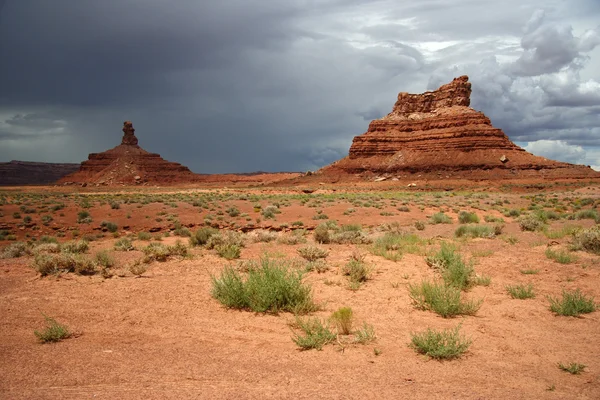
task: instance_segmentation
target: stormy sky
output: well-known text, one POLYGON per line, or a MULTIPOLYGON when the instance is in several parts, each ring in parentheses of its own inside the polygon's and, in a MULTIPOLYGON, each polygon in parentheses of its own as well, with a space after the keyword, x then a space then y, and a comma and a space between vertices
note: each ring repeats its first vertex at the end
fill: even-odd
POLYGON ((176 0, 0 0, 0 161, 19 160, 58 162, 81 162, 89 153, 103 151, 120 144, 122 121, 132 120, 142 147, 200 173, 314 170, 347 155, 352 138, 366 131, 369 122, 390 112, 399 91, 418 93, 433 89, 459 75, 468 74, 473 85, 472 107, 483 112, 514 141, 535 154, 564 161, 600 167, 600 0, 428 0, 410 1, 388 0, 176 0))

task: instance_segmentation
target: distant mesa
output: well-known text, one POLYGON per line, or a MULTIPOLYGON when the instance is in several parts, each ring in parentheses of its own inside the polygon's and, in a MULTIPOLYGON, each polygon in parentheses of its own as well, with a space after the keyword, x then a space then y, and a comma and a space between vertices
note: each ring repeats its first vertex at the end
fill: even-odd
POLYGON ((456 178, 496 179, 543 178, 561 177, 568 178, 598 178, 600 174, 588 167, 558 162, 532 155, 509 140, 502 130, 494 127, 488 117, 470 107, 471 84, 466 76, 461 76, 435 90, 419 94, 400 93, 391 113, 380 119, 371 122, 367 132, 354 138, 348 156, 320 170, 319 174, 328 174, 395 175, 421 173, 449 174, 456 178))
POLYGON ((200 177, 193 173, 186 167, 178 163, 166 161, 158 154, 148 152, 140 147, 131 121, 125 121, 123 125, 123 137, 120 145, 101 153, 89 153, 88 160, 81 163, 79 170, 60 179, 59 184, 92 184, 109 185, 124 184, 128 185, 135 184, 164 184, 183 183, 195 181, 200 177))
POLYGON ((9 185, 13 186, 30 185, 44 185, 54 183, 59 179, 78 170, 80 164, 72 163, 55 163, 33 162, 12 160, 14 161, 0 163, 0 185, 9 185))

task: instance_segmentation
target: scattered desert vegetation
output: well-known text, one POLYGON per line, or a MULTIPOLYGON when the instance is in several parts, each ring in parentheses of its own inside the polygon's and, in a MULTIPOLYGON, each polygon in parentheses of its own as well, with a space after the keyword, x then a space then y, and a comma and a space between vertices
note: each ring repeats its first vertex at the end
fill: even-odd
POLYGON ((415 333, 411 334, 411 346, 418 352, 428 356, 434 359, 452 359, 457 358, 467 351, 471 344, 471 340, 460 334, 460 325, 452 329, 447 329, 439 331, 431 329, 421 333, 415 333))
MULTIPOLYGON (((23 277, 20 291, 37 290, 32 306, 23 306, 31 313, 46 309, 75 325, 84 312, 93 314, 93 309, 80 302, 88 293, 110 310, 114 298, 128 322, 115 321, 118 330, 144 336, 143 329, 173 335, 178 324, 190 337, 199 333, 210 347, 205 331, 227 348, 227 340, 251 343, 253 348, 293 357, 298 363, 313 358, 327 360, 339 351, 342 364, 349 352, 377 358, 378 365, 401 359, 402 369, 424 357, 449 361, 466 355, 456 367, 482 366, 479 357, 491 357, 484 349, 490 346, 532 351, 529 342, 515 344, 508 338, 521 336, 520 327, 527 323, 528 329, 547 329, 547 319, 582 324, 568 333, 540 338, 544 348, 566 347, 576 355, 585 344, 582 338, 598 306, 598 257, 600 253, 598 222, 598 195, 585 197, 571 192, 512 193, 509 186, 505 191, 485 193, 461 191, 314 191, 309 194, 296 190, 222 189, 162 193, 156 190, 115 193, 3 193, 0 198, 0 263, 10 286, 15 276, 23 277), (201 322, 191 328, 182 322, 188 319, 201 322), (503 337, 489 333, 497 329, 508 331, 503 337), (311 356, 298 350, 322 349, 311 356), (144 325, 144 318, 151 318, 155 327, 144 325)), ((74 336, 67 327, 48 317, 46 330, 35 330, 39 342, 51 342, 74 336)), ((103 331, 78 333, 67 345, 109 333, 100 322, 86 325, 103 331)), ((558 368, 555 360, 542 367, 547 376, 556 370, 556 391, 562 390, 558 368)), ((574 374, 584 372, 583 363, 566 363, 560 369, 574 374)), ((594 371, 598 364, 583 357, 578 359, 594 371)), ((511 360, 516 369, 525 367, 518 358, 511 360)), ((14 325, 19 317, 6 310, 14 325)), ((538 350, 550 361, 547 350, 538 350)), ((6 301, 16 307, 9 294, 6 301)))
POLYGON ((65 339, 69 338, 72 334, 69 330, 67 326, 59 323, 53 318, 44 315, 46 322, 46 326, 42 331, 35 330, 34 333, 35 335, 41 343, 47 343, 58 342, 65 339))

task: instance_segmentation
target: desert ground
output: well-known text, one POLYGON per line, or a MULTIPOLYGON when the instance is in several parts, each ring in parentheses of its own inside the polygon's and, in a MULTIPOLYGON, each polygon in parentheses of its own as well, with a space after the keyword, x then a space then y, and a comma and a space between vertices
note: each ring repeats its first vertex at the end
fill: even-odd
POLYGON ((570 317, 550 309, 569 293, 578 293, 595 308, 600 297, 600 184, 580 181, 536 184, 471 185, 455 187, 387 182, 344 186, 317 182, 310 186, 118 188, 44 187, 4 188, 0 190, 0 329, 0 399, 116 399, 251 398, 577 399, 600 399, 600 312, 587 310, 570 317), (266 263, 282 267, 309 289, 310 306, 261 310, 225 303, 216 289, 228 272, 244 280, 266 263), (433 332, 458 332, 462 350, 448 358, 435 358, 412 342, 429 329, 433 332), (465 307, 445 314, 420 298, 419 291, 427 281, 457 290, 465 307), (444 248, 463 267, 462 286, 452 285, 441 253, 444 248), (62 341, 43 343, 42 336, 51 320, 69 330, 62 341), (306 345, 311 333, 300 328, 318 322, 328 334, 321 344, 306 345), (345 333, 332 315, 341 308, 352 308, 352 327, 345 333))

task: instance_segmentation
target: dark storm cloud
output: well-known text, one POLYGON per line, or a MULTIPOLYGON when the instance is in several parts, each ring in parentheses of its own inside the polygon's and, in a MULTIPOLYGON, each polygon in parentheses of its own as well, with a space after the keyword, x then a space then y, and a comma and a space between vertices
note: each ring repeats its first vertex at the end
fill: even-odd
POLYGON ((590 113, 599 95, 596 81, 579 78, 594 61, 588 55, 597 45, 597 31, 576 32, 560 19, 585 20, 600 12, 593 1, 563 2, 559 0, 534 1, 525 5, 519 0, 496 3, 466 0, 406 2, 391 0, 290 0, 283 2, 260 0, 199 2, 194 0, 111 0, 97 1, 54 0, 0 1, 0 159, 22 158, 49 161, 81 161, 87 154, 112 147, 120 143, 122 120, 133 120, 142 147, 188 166, 196 172, 315 169, 346 155, 353 136, 366 132, 369 120, 388 114, 400 91, 418 92, 468 72, 474 84, 473 105, 489 114, 495 124, 525 141, 537 138, 564 138, 567 146, 588 143, 597 117, 590 113), (542 6, 546 16, 533 13, 542 6))
POLYGON ((77 2, 66 0, 9 2, 4 11, 11 18, 5 18, 0 29, 0 35, 11 40, 2 40, 0 71, 3 89, 2 98, 28 104, 32 102, 74 105, 133 103, 158 95, 175 95, 185 91, 185 86, 170 83, 168 75, 191 70, 199 71, 216 69, 239 62, 244 49, 277 47, 279 43, 289 40, 290 31, 278 23, 285 24, 286 13, 273 9, 253 14, 248 6, 241 9, 224 7, 202 10, 189 1, 178 2, 180 9, 162 1, 127 1, 77 2), (277 24, 265 23, 272 18, 277 24))

